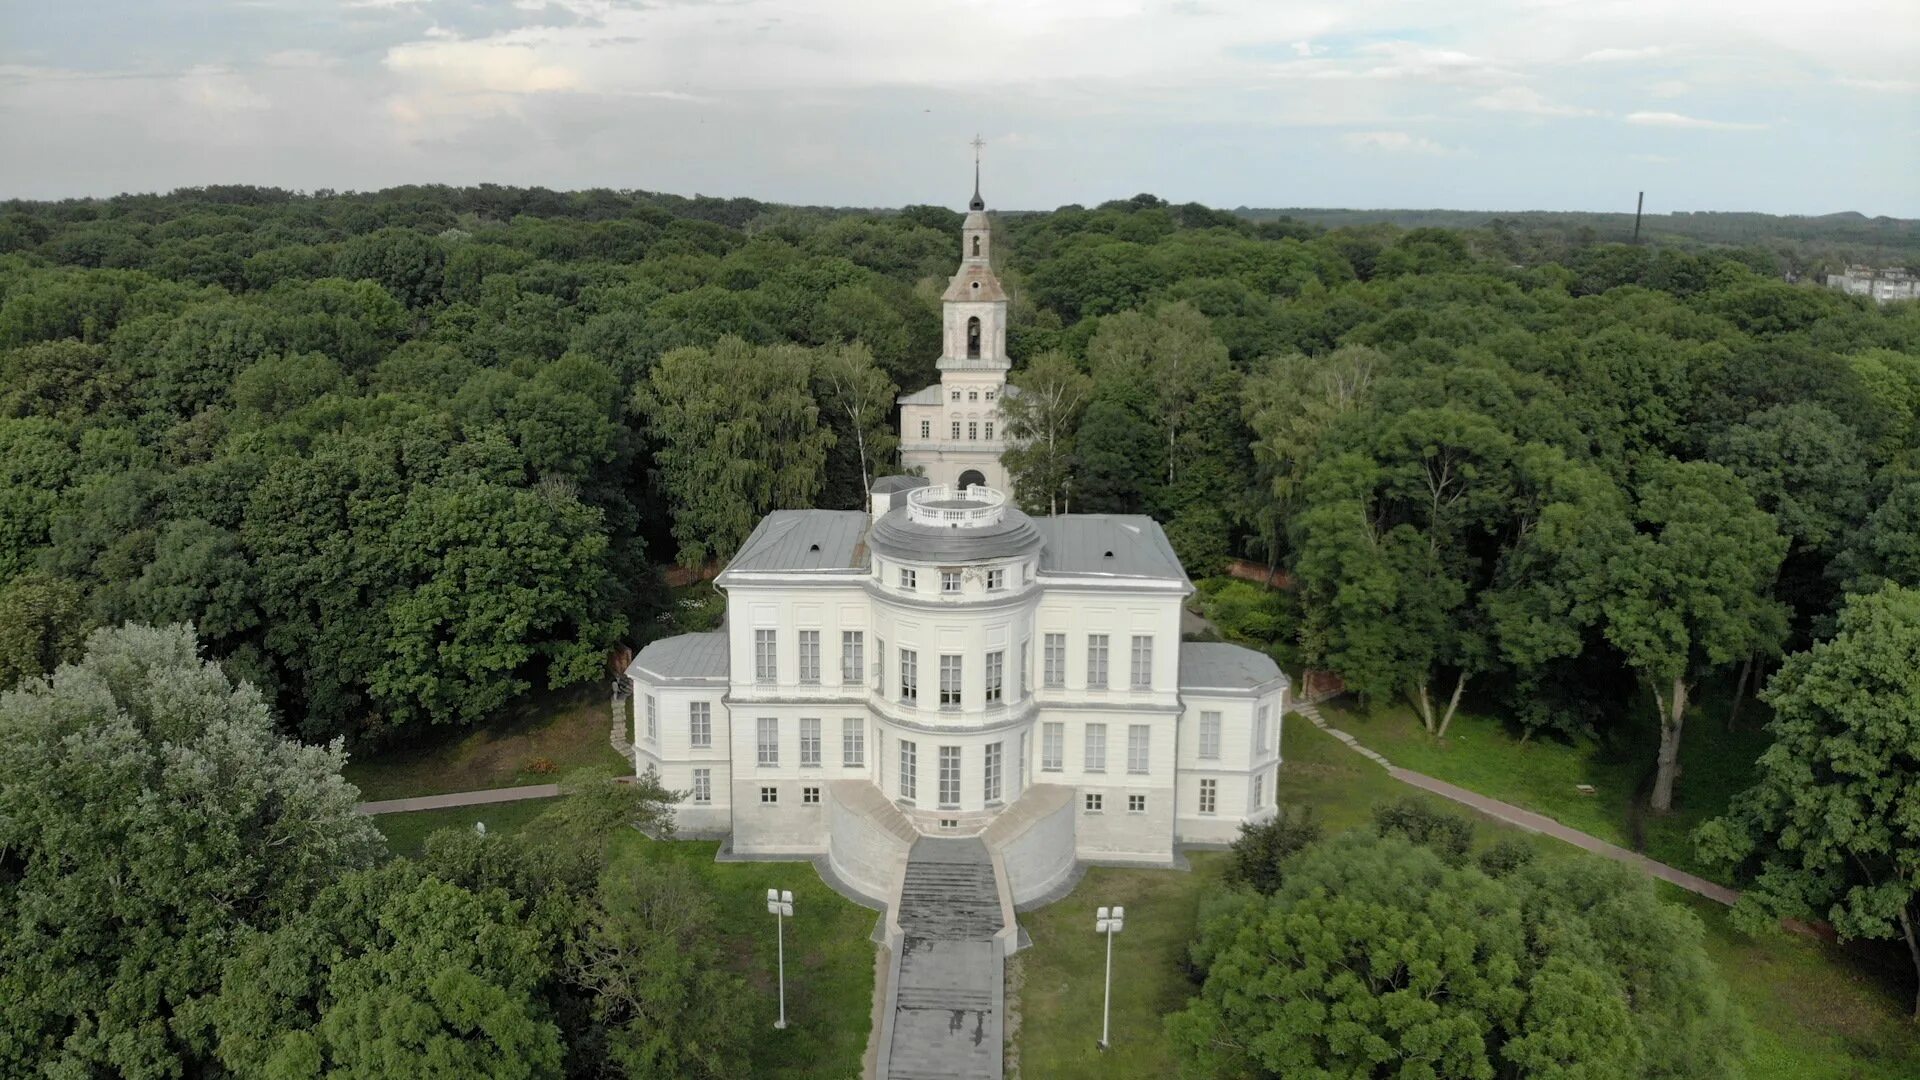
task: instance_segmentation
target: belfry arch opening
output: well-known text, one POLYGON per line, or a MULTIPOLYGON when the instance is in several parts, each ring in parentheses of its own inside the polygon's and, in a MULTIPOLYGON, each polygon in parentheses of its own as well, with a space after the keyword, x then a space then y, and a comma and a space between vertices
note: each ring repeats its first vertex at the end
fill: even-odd
POLYGON ((981 238, 977 235, 972 238, 972 255, 977 258, 981 253, 981 238))
POLYGON ((967 358, 972 359, 978 359, 981 355, 981 320, 977 315, 968 318, 967 329, 967 358))

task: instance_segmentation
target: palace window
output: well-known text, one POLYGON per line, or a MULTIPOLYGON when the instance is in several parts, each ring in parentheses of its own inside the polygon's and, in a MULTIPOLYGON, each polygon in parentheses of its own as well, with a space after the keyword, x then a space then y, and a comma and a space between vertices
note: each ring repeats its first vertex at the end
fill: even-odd
POLYGON ((1256 710, 1256 752, 1263 753, 1268 750, 1269 742, 1269 733, 1268 724, 1269 714, 1267 705, 1259 705, 1256 710))
POLYGON ((1200 715, 1198 742, 1198 758, 1209 760, 1218 760, 1220 756, 1222 721, 1221 713, 1217 711, 1203 711, 1200 715))
POLYGON ((859 685, 865 682, 864 637, 863 631, 842 631, 841 681, 843 685, 859 685))
POLYGON ((1064 748, 1064 722, 1045 722, 1042 726, 1042 758, 1041 767, 1043 772, 1059 772, 1063 770, 1064 748))
POLYGON ((990 389, 985 392, 985 400, 990 401, 994 401, 997 396, 997 391, 990 389))
POLYGON ((1257 774, 1253 777, 1252 790, 1252 804, 1254 809, 1258 810, 1264 806, 1264 774, 1257 774))
POLYGON ((986 589, 990 592, 1003 590, 1005 584, 1005 568, 994 568, 986 571, 986 589))
POLYGON ((779 762, 777 718, 762 717, 757 720, 757 765, 764 767, 778 766, 779 762))
POLYGON ((1018 650, 1019 666, 1019 692, 1023 698, 1030 693, 1029 666, 1030 639, 1023 639, 1018 650))
POLYGON ((820 803, 821 788, 817 786, 804 786, 802 789, 802 802, 806 805, 816 805, 820 803))
POLYGON ((945 654, 940 657, 939 705, 943 709, 957 709, 961 706, 962 656, 955 654, 945 654))
POLYGON ((968 401, 979 401, 979 393, 977 389, 970 389, 968 392, 968 401))
POLYGON ((1133 635, 1131 644, 1130 686, 1135 689, 1149 689, 1152 683, 1153 639, 1147 635, 1133 635))
POLYGON ((1132 774, 1144 774, 1149 772, 1150 738, 1150 726, 1143 724, 1133 724, 1128 727, 1128 772, 1132 774))
POLYGON ((941 593, 946 594, 956 594, 961 592, 961 572, 957 570, 941 570, 941 593))
POLYGON ((800 630, 798 636, 799 683, 817 686, 821 681, 820 635, 819 630, 800 630))
POLYGON ((985 671, 985 701, 990 704, 1002 702, 1003 698, 1003 677, 1004 651, 993 651, 986 654, 985 671))
POLYGON ((817 767, 822 764, 822 721, 818 718, 801 718, 800 723, 800 765, 817 767))
POLYGON ((969 421, 967 425, 968 439, 977 441, 978 437, 978 428, 979 426, 977 421, 969 421))
POLYGON ((843 723, 843 766, 849 768, 864 767, 864 718, 844 718, 843 723))
POLYGON ((981 357, 981 324, 978 316, 968 318, 967 329, 967 357, 972 360, 981 357))
POLYGON ((906 590, 914 590, 917 586, 917 574, 915 570, 903 567, 899 569, 898 576, 899 587, 906 590))
POLYGON ((985 745, 983 764, 983 798, 988 803, 1000 801, 1002 793, 1002 743, 996 742, 985 745))
POLYGON ((771 685, 777 681, 776 631, 772 629, 755 629, 755 674, 756 684, 771 685))
POLYGON ((1094 773, 1104 773, 1106 764, 1106 723, 1089 723, 1085 726, 1084 737, 1084 771, 1094 773))
POLYGON ((712 748, 712 725, 711 702, 691 702, 689 709, 689 743, 692 748, 712 748))
POLYGON ((1059 689, 1065 687, 1065 658, 1066 634, 1046 633, 1043 639, 1043 686, 1050 689, 1059 689))
POLYGON ((692 778, 691 801, 696 804, 711 804, 711 768, 694 768, 692 772, 692 778))
POLYGON ((917 703, 917 654, 914 650, 902 649, 900 653, 900 700, 905 703, 917 703))
POLYGON ((1090 634, 1088 638, 1088 664, 1087 685, 1089 689, 1105 689, 1108 684, 1108 647, 1109 637, 1105 634, 1090 634))
POLYGON ((984 423, 984 430, 985 438, 990 441, 994 439, 994 423, 990 421, 984 423))
POLYGON ((923 419, 920 423, 920 438, 924 440, 930 439, 930 432, 931 422, 923 419))
POLYGON ((938 789, 939 805, 943 808, 953 808, 958 806, 960 801, 960 759, 961 749, 957 746, 940 746, 938 753, 938 789))
POLYGON ((1212 815, 1216 813, 1218 792, 1218 781, 1214 779, 1201 779, 1199 783, 1198 804, 1198 812, 1203 815, 1212 815))
POLYGON ((760 789, 760 802, 764 805, 772 805, 778 803, 778 788, 775 786, 762 786, 760 789))
POLYGON ((1128 813, 1144 813, 1146 810, 1146 796, 1143 794, 1130 794, 1128 797, 1128 813))
POLYGON ((657 740, 658 733, 656 701, 653 695, 645 695, 645 726, 646 738, 651 741, 657 740))
POLYGON ((951 401, 957 402, 961 400, 960 391, 957 389, 951 391, 951 401))
POLYGON ((917 799, 917 747, 915 742, 902 739, 899 743, 900 753, 899 786, 901 798, 909 800, 917 799))
POLYGON ((1099 793, 1087 793, 1084 797, 1084 808, 1087 813, 1098 813, 1103 811, 1103 795, 1099 793))

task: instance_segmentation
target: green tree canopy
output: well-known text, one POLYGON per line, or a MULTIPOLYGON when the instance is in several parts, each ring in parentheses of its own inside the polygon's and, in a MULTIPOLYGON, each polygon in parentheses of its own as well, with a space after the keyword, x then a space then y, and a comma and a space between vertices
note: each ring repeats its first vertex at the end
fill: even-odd
POLYGON ((192 1015, 197 1002, 217 987, 222 965, 240 939, 299 914, 339 873, 369 864, 384 845, 366 818, 355 812, 356 790, 341 779, 342 748, 303 746, 279 737, 261 695, 200 658, 190 629, 129 627, 94 632, 81 659, 0 696, 0 995, 0 1072, 178 1076, 204 1053, 192 1015))

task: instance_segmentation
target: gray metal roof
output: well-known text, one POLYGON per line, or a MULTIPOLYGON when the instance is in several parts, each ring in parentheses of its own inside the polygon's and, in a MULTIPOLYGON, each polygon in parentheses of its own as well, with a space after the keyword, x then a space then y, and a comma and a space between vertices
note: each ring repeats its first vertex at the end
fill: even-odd
POLYGON ((681 635, 654 641, 641 649, 628 668, 629 675, 645 675, 667 680, 725 679, 729 669, 727 634, 723 631, 681 635))
POLYGON ((1180 648, 1179 686, 1183 688, 1250 689, 1275 680, 1285 681, 1285 677, 1274 660, 1268 655, 1240 645, 1225 643, 1185 642, 1180 648))
POLYGON ((1011 506, 1006 508, 1000 521, 991 525, 965 528, 914 522, 904 504, 885 514, 875 523, 868 537, 868 544, 874 551, 895 558, 914 561, 964 563, 1012 557, 1034 550, 1041 542, 1034 520, 1011 506))
POLYGON ((764 517, 721 576, 746 571, 865 571, 865 560, 861 542, 870 517, 866 511, 802 510, 776 510, 764 517))
POLYGON ((1121 577, 1187 581, 1187 577, 1160 525, 1148 516, 1073 514, 1032 519, 1044 540, 1040 568, 1042 573, 1093 574, 1121 577))
POLYGON ((871 492, 878 494, 888 494, 915 489, 929 485, 931 481, 923 476, 899 475, 891 475, 876 479, 871 486, 871 492))
POLYGON ((942 400, 942 385, 937 383, 921 389, 898 397, 897 403, 903 405, 938 405, 942 400))

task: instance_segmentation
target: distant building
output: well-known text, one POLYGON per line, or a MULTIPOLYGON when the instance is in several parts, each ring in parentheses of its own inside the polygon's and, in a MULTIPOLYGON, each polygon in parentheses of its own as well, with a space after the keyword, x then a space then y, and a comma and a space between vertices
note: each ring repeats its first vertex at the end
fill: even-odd
POLYGON ((1844 272, 1828 274, 1827 281, 1828 286, 1847 294, 1869 297, 1880 303, 1920 298, 1920 276, 1907 268, 1876 268, 1852 264, 1844 272))

